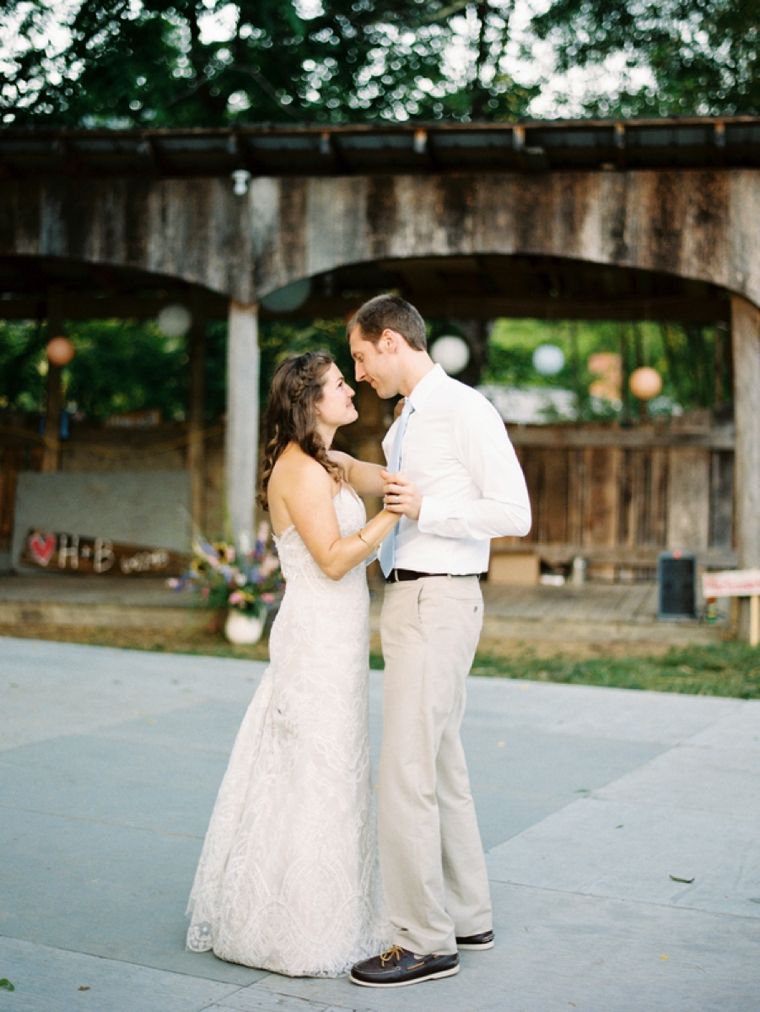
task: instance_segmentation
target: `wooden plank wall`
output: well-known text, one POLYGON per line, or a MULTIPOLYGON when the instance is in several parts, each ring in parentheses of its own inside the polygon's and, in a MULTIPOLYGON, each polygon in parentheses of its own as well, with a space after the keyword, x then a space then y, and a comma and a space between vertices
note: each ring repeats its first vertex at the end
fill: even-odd
POLYGON ((524 469, 534 515, 532 531, 526 538, 496 539, 493 550, 513 553, 535 551, 546 565, 566 568, 577 554, 587 559, 590 576, 603 579, 652 577, 660 551, 679 549, 698 554, 701 564, 726 567, 735 564, 733 545, 733 451, 727 437, 698 439, 696 446, 675 435, 671 441, 661 435, 648 445, 646 437, 624 432, 616 442, 614 433, 589 432, 585 446, 583 430, 575 429, 571 439, 564 440, 548 427, 542 433, 536 430, 512 433, 516 451, 524 469))
MULTIPOLYGON (((525 473, 535 517, 528 537, 495 539, 493 552, 536 553, 545 565, 567 567, 578 554, 588 560, 590 576, 602 579, 648 577, 654 572, 659 551, 673 549, 698 552, 700 563, 720 568, 736 565, 733 543, 733 510, 734 453, 732 438, 706 432, 690 440, 681 433, 650 435, 641 431, 541 426, 509 429, 525 473)), ((137 434, 111 430, 76 434, 66 446, 63 461, 64 470, 184 468, 184 447, 175 448, 177 434, 172 427, 137 434), (154 442, 164 443, 173 436, 172 450, 155 458, 144 456, 154 442), (93 457, 90 440, 111 444, 107 460, 93 457)), ((41 447, 35 445, 22 447, 0 439, 0 549, 9 545, 12 528, 17 471, 40 468, 41 447)), ((206 486, 206 525, 213 534, 223 530, 223 434, 216 434, 207 447, 206 486)), ((344 447, 366 459, 382 459, 379 442, 390 421, 380 410, 370 412, 372 405, 362 404, 365 423, 354 428, 344 447)))

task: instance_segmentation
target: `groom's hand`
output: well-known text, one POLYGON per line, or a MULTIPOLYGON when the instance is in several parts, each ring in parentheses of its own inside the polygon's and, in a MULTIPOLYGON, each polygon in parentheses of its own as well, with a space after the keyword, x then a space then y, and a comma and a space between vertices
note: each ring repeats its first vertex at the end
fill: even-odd
POLYGON ((386 509, 391 512, 402 514, 413 520, 418 520, 420 513, 423 498, 407 475, 402 472, 391 474, 386 471, 381 471, 380 475, 384 483, 383 491, 384 495, 383 501, 386 509))

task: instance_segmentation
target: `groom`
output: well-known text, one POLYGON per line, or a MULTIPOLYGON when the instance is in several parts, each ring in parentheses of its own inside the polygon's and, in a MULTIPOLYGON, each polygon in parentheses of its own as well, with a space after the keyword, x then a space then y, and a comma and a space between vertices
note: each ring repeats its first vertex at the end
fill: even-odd
POLYGON ((380 561, 386 580, 381 629, 385 669, 378 833, 387 914, 395 933, 389 951, 354 965, 350 980, 363 986, 396 987, 455 974, 459 969, 458 949, 485 949, 493 947, 492 912, 485 863, 459 730, 465 707, 465 684, 482 628, 483 605, 478 576, 488 569, 490 537, 527 534, 531 524, 530 506, 523 475, 499 414, 481 394, 451 378, 427 355, 425 322, 415 308, 396 295, 381 295, 364 304, 346 326, 357 380, 369 382, 382 399, 402 394, 406 404, 383 442, 388 463, 384 499, 387 509, 403 514, 399 525, 381 546, 380 561))

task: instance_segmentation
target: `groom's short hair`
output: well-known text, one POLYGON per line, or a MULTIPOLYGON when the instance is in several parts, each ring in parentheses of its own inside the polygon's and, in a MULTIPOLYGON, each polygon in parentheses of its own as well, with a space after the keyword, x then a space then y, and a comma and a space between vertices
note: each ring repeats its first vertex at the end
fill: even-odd
POLYGON ((427 340, 425 323, 417 309, 401 297, 393 294, 381 294, 364 303, 347 324, 347 333, 349 337, 357 326, 360 330, 363 338, 374 344, 378 342, 384 330, 391 329, 401 334, 411 348, 421 351, 427 351, 427 340))

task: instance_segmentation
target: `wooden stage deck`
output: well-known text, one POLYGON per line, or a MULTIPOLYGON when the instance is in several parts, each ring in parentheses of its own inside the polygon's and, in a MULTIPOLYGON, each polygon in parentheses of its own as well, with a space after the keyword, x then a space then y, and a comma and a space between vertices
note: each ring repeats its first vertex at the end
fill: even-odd
MULTIPOLYGON (((659 651, 668 647, 715 643, 728 635, 728 615, 720 615, 717 622, 683 621, 662 621, 657 619, 657 584, 652 582, 630 584, 590 582, 581 585, 508 587, 482 583, 487 608, 480 649, 496 653, 529 648, 538 652, 557 653, 566 645, 593 653, 659 651)), ((194 607, 191 595, 177 594, 156 578, 99 580, 65 576, 0 576, 0 625, 7 627, 15 625, 122 626, 171 629, 194 628, 208 623, 208 611, 194 607)), ((383 583, 372 581, 372 612, 373 646, 377 647, 383 583)))

